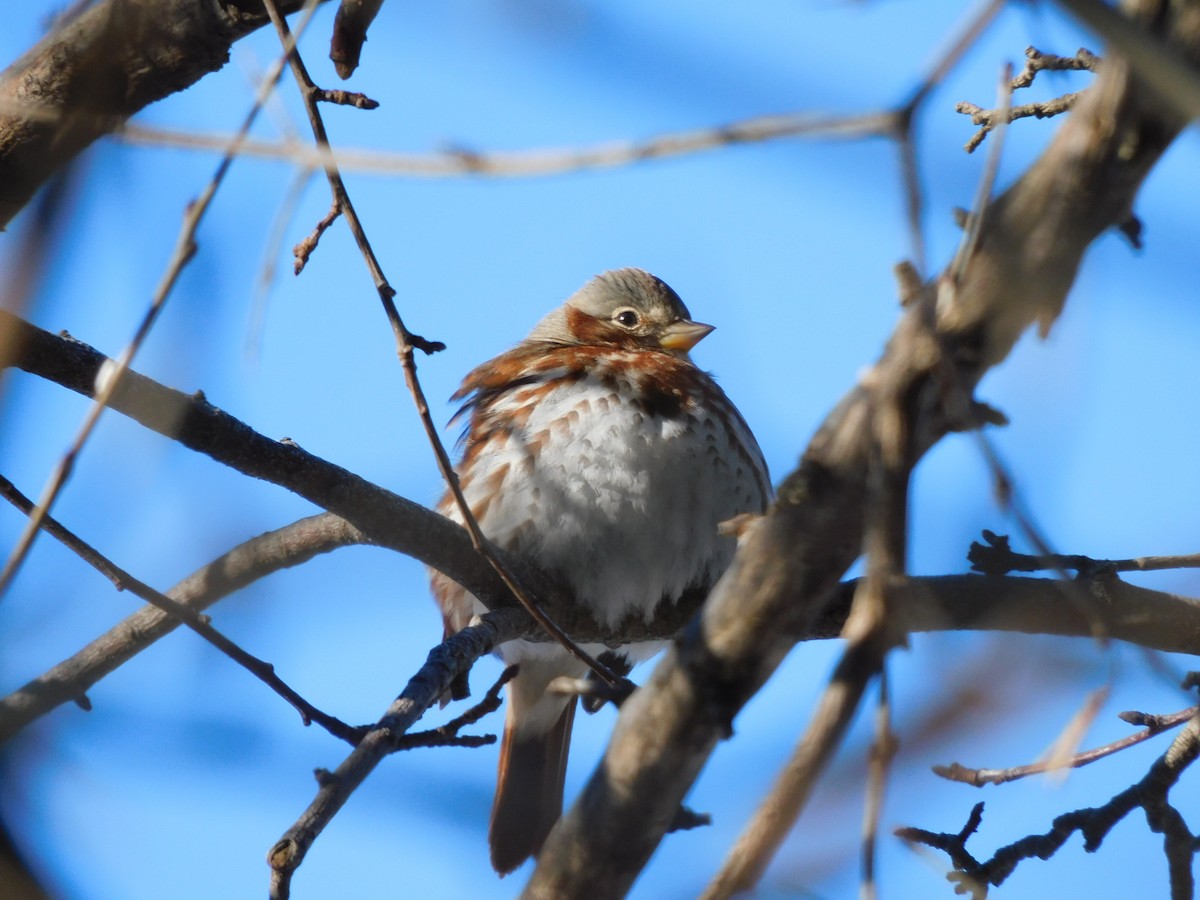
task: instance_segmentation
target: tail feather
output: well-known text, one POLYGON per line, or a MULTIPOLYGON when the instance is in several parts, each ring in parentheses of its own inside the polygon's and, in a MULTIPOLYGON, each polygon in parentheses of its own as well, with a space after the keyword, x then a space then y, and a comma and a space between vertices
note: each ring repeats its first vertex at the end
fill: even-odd
POLYGON ((548 731, 535 731, 520 727, 522 711, 517 701, 517 692, 511 692, 500 753, 497 788, 489 828, 491 862, 502 876, 514 870, 528 858, 537 854, 562 811, 563 792, 571 731, 577 700, 572 697, 548 731))

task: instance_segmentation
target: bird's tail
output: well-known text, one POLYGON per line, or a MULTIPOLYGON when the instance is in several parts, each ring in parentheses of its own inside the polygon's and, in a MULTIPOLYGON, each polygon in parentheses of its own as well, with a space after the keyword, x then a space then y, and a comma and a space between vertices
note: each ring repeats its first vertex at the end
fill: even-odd
POLYGON ((562 811, 563 791, 572 725, 576 707, 576 698, 545 693, 546 685, 557 675, 563 674, 561 661, 551 672, 546 664, 522 660, 520 674, 508 685, 508 706, 499 759, 497 787, 489 828, 492 866, 502 875, 509 873, 531 856, 536 855, 562 811))

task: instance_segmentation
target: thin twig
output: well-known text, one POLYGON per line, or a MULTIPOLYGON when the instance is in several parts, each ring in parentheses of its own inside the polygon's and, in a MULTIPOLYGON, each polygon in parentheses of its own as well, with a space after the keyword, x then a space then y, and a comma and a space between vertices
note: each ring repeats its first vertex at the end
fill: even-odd
MULTIPOLYGON (((1078 92, 1065 94, 1050 100, 987 110, 963 100, 954 107, 957 112, 971 116, 973 124, 981 126, 963 148, 969 153, 973 152, 998 125, 1007 125, 1018 119, 1028 117, 1044 118, 1058 115, 1070 110, 1082 94, 1078 92)), ((1038 72, 1050 70, 1061 71, 1098 71, 1102 59, 1083 47, 1072 57, 1064 57, 1042 53, 1030 45, 1025 51, 1026 63, 1021 73, 1008 81, 1009 92, 1029 87, 1034 81, 1038 72)))
MULTIPOLYGON (((73 701, 86 707, 86 692, 100 680, 179 626, 179 619, 152 605, 141 608, 68 658, 0 700, 0 746, 32 722, 61 705, 73 701)), ((197 613, 253 582, 282 569, 301 565, 315 556, 344 546, 373 543, 366 535, 333 513, 322 513, 249 539, 186 577, 167 592, 167 597, 197 613)))
POLYGON ((1077 554, 1027 555, 1012 550, 1007 537, 984 529, 983 534, 986 545, 973 542, 967 556, 972 565, 972 570, 994 575, 1002 575, 1010 572, 1075 571, 1081 576, 1088 577, 1109 573, 1164 570, 1188 568, 1200 568, 1200 554, 1150 556, 1119 559, 1099 559, 1077 554))
POLYGON ((897 739, 891 725, 891 709, 886 665, 881 671, 879 681, 879 694, 875 715, 875 736, 871 746, 868 770, 868 780, 862 832, 862 856, 860 892, 860 900, 873 900, 877 896, 876 857, 880 822, 887 781, 897 749, 897 739))
MULTIPOLYGON (((328 160, 324 167, 333 197, 333 204, 345 218, 371 274, 395 338, 397 351, 409 390, 412 395, 440 472, 452 495, 476 549, 494 569, 528 613, 563 646, 611 686, 621 685, 623 680, 577 645, 529 595, 506 565, 493 553, 463 495, 451 462, 434 424, 416 369, 414 347, 430 354, 445 348, 443 343, 428 341, 410 332, 404 324, 394 302, 395 292, 384 275, 335 165, 328 160)), ((330 147, 324 124, 316 103, 320 92, 310 77, 293 43, 288 58, 308 114, 316 142, 324 151, 330 147)), ((288 26, 271 0, 265 0, 264 4, 284 44, 288 46, 288 26)))
POLYGON ((1050 100, 1033 102, 1012 106, 1006 109, 985 109, 964 100, 955 105, 955 111, 971 117, 971 122, 981 127, 964 146, 965 151, 972 153, 984 140, 988 134, 1002 124, 1007 125, 1023 118, 1050 118, 1070 111, 1081 96, 1081 92, 1070 92, 1050 100))
MULTIPOLYGON (((112 366, 102 373, 94 401, 70 446, 61 459, 45 485, 34 510, 0 574, 0 599, 4 596, 28 554, 46 516, 69 479, 77 459, 105 408, 162 310, 184 268, 197 251, 195 236, 200 223, 238 153, 238 149, 282 72, 284 62, 290 50, 286 43, 284 53, 270 69, 241 127, 226 147, 225 153, 208 185, 199 197, 187 206, 176 243, 165 272, 133 337, 112 366)), ((300 34, 311 19, 317 0, 308 0, 300 26, 300 34)))
POLYGON ((956 835, 934 833, 915 828, 900 828, 895 833, 903 839, 927 845, 947 852, 958 872, 950 878, 979 898, 986 897, 985 885, 1001 885, 1023 861, 1034 858, 1047 859, 1055 854, 1077 830, 1082 834, 1086 852, 1096 851, 1115 825, 1136 808, 1144 809, 1151 830, 1163 833, 1170 871, 1172 900, 1186 900, 1193 897, 1194 884, 1192 865, 1199 844, 1179 814, 1169 803, 1169 793, 1185 770, 1200 756, 1200 714, 1193 713, 1187 724, 1164 754, 1157 759, 1143 778, 1098 807, 1077 810, 1060 815, 1054 819, 1050 830, 1042 834, 1032 834, 1001 848, 987 861, 980 863, 966 850, 966 841, 978 825, 982 812, 982 803, 976 805, 966 827, 956 835))
POLYGON ((317 89, 313 99, 321 102, 325 102, 337 105, 344 105, 363 110, 373 110, 379 107, 379 103, 363 94, 339 89, 317 89))
MULTIPOLYGON (((844 116, 795 113, 757 117, 695 130, 669 133, 642 140, 611 141, 583 148, 552 148, 502 152, 458 148, 439 153, 418 154, 321 148, 289 140, 272 141, 252 140, 242 144, 242 155, 289 162, 302 167, 323 168, 331 165, 342 171, 424 178, 469 177, 519 178, 542 177, 578 171, 615 168, 658 159, 666 159, 719 150, 731 146, 791 138, 852 139, 888 135, 893 131, 893 112, 869 112, 844 116)), ((206 151, 222 148, 224 135, 189 132, 129 123, 114 134, 120 140, 134 144, 206 151)))
POLYGON ((312 254, 318 246, 320 238, 341 214, 341 208, 336 199, 331 205, 329 212, 317 222, 310 234, 293 247, 294 267, 294 275, 300 275, 306 266, 312 254))
POLYGON ((1083 71, 1096 72, 1102 62, 1101 58, 1086 48, 1080 48, 1073 57, 1065 57, 1041 52, 1031 45, 1025 50, 1026 60, 1024 68, 1010 83, 1013 90, 1025 88, 1033 84, 1037 74, 1042 71, 1083 71))
POLYGON ((998 108, 1001 114, 995 126, 995 136, 977 190, 968 226, 951 268, 954 286, 961 284, 967 266, 973 258, 986 221, 986 215, 992 199, 1003 148, 1003 140, 1008 122, 1007 113, 1011 107, 1012 89, 1012 64, 1006 64, 1003 69, 998 91, 998 108))
MULTIPOLYGON (((354 746, 366 731, 351 726, 313 706, 278 676, 271 664, 247 652, 212 626, 208 617, 154 589, 118 566, 49 515, 43 515, 40 527, 112 582, 119 592, 126 590, 178 620, 236 663, 247 670, 290 704, 300 715, 306 726, 314 722, 335 736, 354 746)), ((0 475, 0 495, 28 516, 33 514, 34 504, 6 478, 0 475)))
POLYGON ((337 769, 321 780, 316 798, 269 852, 268 862, 272 870, 270 896, 282 900, 289 896, 292 875, 316 839, 360 784, 396 746, 399 739, 450 686, 454 679, 496 646, 521 634, 528 620, 522 610, 508 609, 488 613, 432 650, 422 668, 412 677, 399 697, 337 769))
POLYGON ((476 722, 499 709, 502 704, 501 689, 518 674, 518 665, 507 666, 482 699, 462 714, 442 725, 426 731, 397 735, 393 749, 395 751, 444 746, 477 747, 495 743, 495 735, 465 736, 460 735, 461 729, 476 722))
POLYGON ((987 784, 997 785, 1062 768, 1080 768, 1144 742, 1170 729, 1185 723, 1197 713, 1197 706, 1173 714, 1149 716, 1141 713, 1128 712, 1118 715, 1125 721, 1146 726, 1144 730, 1096 748, 1078 753, 1067 759, 1048 760, 1001 769, 969 768, 957 763, 933 767, 934 773, 949 780, 980 787, 987 784))

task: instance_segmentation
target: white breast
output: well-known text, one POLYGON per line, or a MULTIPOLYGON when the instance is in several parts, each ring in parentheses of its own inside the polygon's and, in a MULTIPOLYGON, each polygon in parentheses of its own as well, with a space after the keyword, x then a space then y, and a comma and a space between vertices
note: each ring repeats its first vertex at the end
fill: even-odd
MULTIPOLYGON (((515 416, 521 426, 490 435, 488 451, 475 457, 463 490, 485 533, 498 544, 521 554, 566 580, 576 600, 609 626, 636 610, 648 619, 662 600, 675 601, 689 586, 710 584, 724 570, 734 551, 734 539, 717 534, 717 524, 739 513, 763 510, 766 480, 757 446, 734 412, 689 401, 680 417, 667 418, 644 411, 632 400, 633 387, 628 380, 588 376, 549 388, 543 384, 528 385, 491 401, 489 410, 497 415, 520 412, 536 401, 531 413, 515 416)), ((727 404, 723 395, 713 386, 712 396, 727 404)))

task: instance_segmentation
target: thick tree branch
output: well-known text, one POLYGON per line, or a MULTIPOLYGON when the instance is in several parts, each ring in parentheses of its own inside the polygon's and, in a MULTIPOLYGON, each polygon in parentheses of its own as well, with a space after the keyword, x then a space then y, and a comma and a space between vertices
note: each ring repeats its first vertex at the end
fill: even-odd
POLYGON ((337 73, 343 79, 348 79, 358 67, 363 45, 367 39, 367 31, 382 5, 383 0, 341 0, 334 24, 329 58, 334 62, 337 73))
MULTIPOLYGON (((193 0, 103 0, 62 24, 0 75, 0 229, 4 228, 44 182, 99 137, 109 133, 147 105, 186 88, 227 63, 231 44, 268 22, 262 3, 251 0, 215 0, 199 4, 193 0)), ((280 0, 280 10, 289 13, 300 9, 304 0, 280 0)))
MULTIPOLYGON (((731 718, 777 667, 797 634, 805 633, 827 605, 841 576, 862 548, 870 424, 865 391, 855 388, 835 409, 810 445, 796 471, 786 479, 769 514, 746 532, 734 563, 715 588, 698 621, 685 628, 645 686, 625 703, 608 750, 582 795, 550 835, 524 896, 543 898, 620 896, 630 888, 719 739, 729 734, 731 718)), ((945 366, 953 367, 960 384, 973 387, 986 369, 1002 360, 1031 323, 1047 327, 1057 317, 1087 246, 1102 232, 1125 218, 1143 178, 1184 124, 1179 116, 1146 99, 1115 56, 1038 162, 990 208, 975 250, 957 280, 941 282, 935 316, 940 358, 930 359, 913 350, 926 332, 920 306, 905 313, 871 378, 940 397, 936 382, 945 366)), ((949 425, 935 405, 908 425, 919 454, 941 437, 949 425)), ((1200 34, 1195 22, 1175 20, 1172 9, 1160 22, 1194 58, 1200 34)))
MULTIPOLYGON (((409 554, 457 579, 488 606, 502 605, 509 595, 500 580, 470 547, 470 542, 459 526, 423 507, 376 486, 338 466, 310 454, 289 440, 272 440, 208 403, 202 392, 189 396, 130 371, 112 398, 111 407, 155 431, 246 475, 273 482, 348 520, 381 545, 409 554)), ((80 342, 44 331, 0 310, 0 367, 15 366, 91 398, 97 376, 108 358, 80 342)), ((554 596, 544 578, 533 582, 542 591, 554 596)))
MULTIPOLYGON (((274 441, 209 403, 201 392, 189 396, 159 384, 131 370, 111 399, 111 407, 149 428, 246 475, 275 483, 348 520, 373 542, 411 556, 449 575, 492 609, 515 604, 502 580, 474 549, 466 530, 431 510, 400 497, 306 451, 290 440, 274 441)), ((89 397, 94 396, 93 385, 109 358, 71 337, 52 335, 0 309, 0 368, 16 367, 89 397)), ((571 604, 562 588, 521 560, 495 547, 491 550, 577 641, 609 643, 619 634, 622 640, 661 639, 674 633, 699 607, 705 596, 692 591, 649 624, 638 614, 611 628, 598 625, 587 613, 571 604)), ((544 635, 529 635, 536 639, 549 639, 544 635)))

